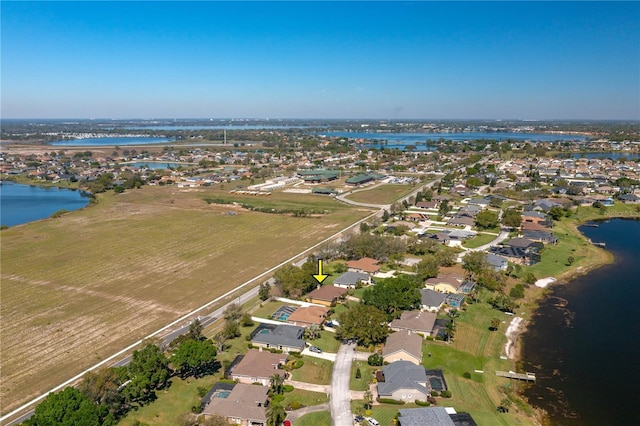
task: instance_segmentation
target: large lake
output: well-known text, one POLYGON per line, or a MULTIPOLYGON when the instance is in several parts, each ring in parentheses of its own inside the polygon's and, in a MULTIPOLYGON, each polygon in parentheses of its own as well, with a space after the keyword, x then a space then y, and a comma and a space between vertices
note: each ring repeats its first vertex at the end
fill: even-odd
POLYGON ((333 131, 318 134, 328 136, 344 137, 374 141, 384 141, 384 143, 372 143, 364 145, 367 148, 375 148, 379 149, 383 147, 390 149, 394 148, 403 149, 407 145, 414 145, 417 151, 434 150, 430 147, 428 148, 425 143, 428 140, 437 141, 441 139, 448 141, 460 141, 484 139, 502 141, 508 140, 549 142, 556 141, 585 141, 587 137, 576 135, 567 135, 536 133, 508 132, 466 132, 444 133, 423 132, 419 133, 389 133, 367 132, 343 132, 333 131))
POLYGON ((640 412, 637 401, 640 378, 640 369, 637 364, 640 359, 640 265, 640 220, 615 219, 600 224, 598 228, 580 227, 581 231, 594 241, 606 243, 606 249, 614 254, 615 262, 600 268, 563 285, 553 286, 549 295, 542 301, 523 338, 523 356, 526 370, 536 373, 537 382, 524 392, 531 403, 546 410, 553 425, 577 426, 590 425, 640 425, 640 412))
POLYGON ((18 184, 4 181, 0 187, 0 225, 14 226, 50 217, 54 213, 62 209, 72 211, 85 207, 89 202, 89 198, 82 191, 49 187, 41 187, 18 184))

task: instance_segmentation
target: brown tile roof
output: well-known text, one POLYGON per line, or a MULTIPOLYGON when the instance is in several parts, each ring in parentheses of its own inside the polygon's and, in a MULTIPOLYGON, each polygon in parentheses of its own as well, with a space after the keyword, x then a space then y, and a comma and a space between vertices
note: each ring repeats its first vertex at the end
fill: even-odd
POLYGON ((300 325, 300 323, 321 325, 329 310, 329 309, 325 307, 315 306, 310 306, 308 307, 301 307, 297 309, 289 316, 287 321, 294 324, 300 325))
POLYGON ((244 357, 232 370, 231 374, 233 375, 242 376, 259 379, 260 378, 268 378, 274 375, 274 374, 285 375, 284 371, 277 368, 279 364, 285 364, 287 359, 287 354, 279 354, 252 349, 248 351, 244 357))
POLYGON ((307 298, 325 301, 332 301, 338 298, 348 291, 347 289, 333 286, 334 285, 327 285, 325 286, 321 286, 309 293, 308 292, 307 298))
POLYGON ((379 271, 380 267, 379 265, 380 261, 372 258, 365 257, 358 260, 350 261, 347 262, 347 266, 352 269, 356 269, 361 270, 368 273, 375 273, 379 271))

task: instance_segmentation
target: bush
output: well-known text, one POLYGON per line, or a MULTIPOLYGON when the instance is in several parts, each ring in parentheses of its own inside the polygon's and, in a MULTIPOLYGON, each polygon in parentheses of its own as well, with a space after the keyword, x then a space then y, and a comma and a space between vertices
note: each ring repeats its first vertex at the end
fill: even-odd
POLYGON ((283 385, 283 391, 289 393, 287 392, 292 392, 294 390, 294 386, 292 385, 283 385))
POLYGON ((304 360, 300 359, 294 363, 294 364, 292 368, 294 369, 298 369, 302 367, 304 364, 304 360))
POLYGON ((369 365, 374 366, 379 366, 383 365, 383 360, 382 356, 376 353, 373 354, 369 356, 367 361, 369 365))
POLYGON ((427 401, 423 401, 417 400, 415 402, 416 405, 421 406, 427 407, 431 405, 431 403, 427 401))
POLYGON ((465 372, 463 375, 464 378, 469 379, 471 378, 471 374, 469 372, 465 372))
POLYGON ((403 405, 406 403, 403 401, 401 401, 389 398, 378 398, 377 401, 381 403, 391 404, 398 405, 403 405))
POLYGON ((439 394, 443 397, 447 398, 451 398, 452 396, 452 395, 451 391, 447 390, 444 390, 439 394))
POLYGON ((205 387, 199 386, 197 389, 199 397, 203 397, 208 393, 208 389, 205 387))
POLYGON ((280 394, 273 396, 271 403, 274 405, 279 403, 283 401, 284 397, 284 395, 280 394))
POLYGON ((359 367, 356 370, 355 377, 356 379, 360 379, 361 377, 361 371, 359 367))
POLYGON ((433 341, 434 339, 434 337, 432 336, 427 336, 427 341, 433 341))
POLYGON ((290 409, 292 410, 296 410, 305 406, 300 403, 301 402, 296 401, 292 401, 289 405, 290 409))
POLYGON ((431 396, 439 396, 439 393, 437 391, 433 390, 430 392, 431 396))

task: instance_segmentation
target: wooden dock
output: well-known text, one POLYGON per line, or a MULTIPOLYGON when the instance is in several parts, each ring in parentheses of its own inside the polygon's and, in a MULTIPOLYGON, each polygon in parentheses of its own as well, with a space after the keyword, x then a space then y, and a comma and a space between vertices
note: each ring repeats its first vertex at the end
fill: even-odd
POLYGON ((501 371, 496 371, 496 375, 501 377, 505 377, 507 378, 527 381, 531 381, 535 382, 536 381, 536 377, 534 373, 528 373, 530 372, 522 373, 516 373, 511 371, 507 372, 501 371))
POLYGON ((590 239, 588 239, 589 243, 590 243, 598 247, 605 248, 606 246, 607 245, 603 242, 595 242, 590 239))

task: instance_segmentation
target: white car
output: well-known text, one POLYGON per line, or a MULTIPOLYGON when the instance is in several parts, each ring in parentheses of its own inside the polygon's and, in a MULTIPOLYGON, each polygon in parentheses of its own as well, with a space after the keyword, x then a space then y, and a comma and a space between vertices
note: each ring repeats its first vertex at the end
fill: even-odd
POLYGON ((371 417, 365 417, 365 420, 372 426, 378 426, 381 424, 378 421, 371 417))

